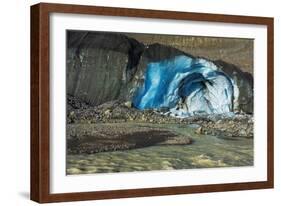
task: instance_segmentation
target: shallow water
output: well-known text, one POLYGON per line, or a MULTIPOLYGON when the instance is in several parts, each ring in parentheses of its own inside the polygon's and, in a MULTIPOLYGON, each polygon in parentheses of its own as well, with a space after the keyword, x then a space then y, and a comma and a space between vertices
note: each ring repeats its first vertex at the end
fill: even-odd
POLYGON ((67 155, 67 174, 82 174, 101 173, 124 172, 140 171, 163 170, 183 169, 202 168, 227 167, 246 166, 253 166, 253 138, 243 138, 235 137, 233 138, 217 137, 206 135, 198 135, 193 132, 197 129, 191 126, 187 127, 182 125, 174 124, 163 124, 156 127, 163 127, 168 128, 172 131, 192 137, 194 141, 191 145, 161 146, 153 146, 144 148, 122 151, 95 153, 97 154, 73 155, 67 155))

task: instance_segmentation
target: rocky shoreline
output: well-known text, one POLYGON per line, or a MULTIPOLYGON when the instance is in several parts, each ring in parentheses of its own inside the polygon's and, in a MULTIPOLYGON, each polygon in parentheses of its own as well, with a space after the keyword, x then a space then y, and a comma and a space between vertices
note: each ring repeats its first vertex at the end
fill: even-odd
POLYGON ((217 114, 194 116, 186 118, 178 118, 164 114, 164 110, 159 111, 155 110, 140 110, 133 108, 131 102, 121 102, 117 100, 104 103, 98 106, 91 106, 83 102, 72 96, 68 95, 67 100, 68 104, 67 121, 68 124, 79 123, 84 123, 88 124, 97 123, 116 123, 127 122, 150 123, 161 124, 168 123, 187 124, 185 125, 194 124, 198 125, 197 133, 218 136, 216 135, 221 135, 233 137, 253 137, 253 116, 248 114, 222 115, 217 114))
POLYGON ((253 138, 253 119, 252 115, 242 114, 232 116, 224 115, 208 115, 194 116, 186 118, 178 118, 168 115, 164 115, 165 111, 149 110, 138 110, 132 107, 132 102, 127 102, 113 101, 107 102, 98 106, 92 106, 83 102, 76 98, 68 95, 67 100, 67 142, 68 154, 89 154, 101 152, 123 150, 133 149, 151 146, 162 145, 185 145, 192 144, 192 137, 181 135, 159 126, 165 124, 177 124, 183 126, 194 128, 195 133, 201 135, 211 135, 220 138, 231 138, 240 137, 253 138), (144 126, 126 126, 126 124, 144 124, 144 126))

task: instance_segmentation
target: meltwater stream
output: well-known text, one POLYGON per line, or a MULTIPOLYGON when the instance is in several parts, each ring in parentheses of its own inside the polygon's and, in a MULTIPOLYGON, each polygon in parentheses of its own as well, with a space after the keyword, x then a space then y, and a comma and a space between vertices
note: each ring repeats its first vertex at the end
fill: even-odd
POLYGON ((206 135, 199 135, 194 133, 195 129, 192 125, 164 124, 153 124, 123 123, 118 126, 127 128, 140 126, 145 127, 162 127, 176 133, 178 133, 184 136, 191 136, 195 143, 188 145, 153 146, 129 150, 108 152, 104 152, 93 154, 88 154, 68 155, 67 160, 67 175, 84 174, 104 173, 144 171, 161 170, 188 169, 203 168, 237 167, 246 166, 253 166, 253 138, 242 138, 236 137, 228 139, 224 137, 218 137, 206 135))
POLYGON ((141 110, 148 109, 153 109, 168 108, 173 116, 186 117, 198 114, 216 114, 229 113, 233 111, 233 103, 237 97, 236 86, 233 81, 214 64, 207 60, 200 58, 193 58, 185 55, 181 55, 172 59, 162 60, 163 61, 149 63, 146 68, 144 84, 138 90, 133 100, 133 103, 136 108, 141 110))

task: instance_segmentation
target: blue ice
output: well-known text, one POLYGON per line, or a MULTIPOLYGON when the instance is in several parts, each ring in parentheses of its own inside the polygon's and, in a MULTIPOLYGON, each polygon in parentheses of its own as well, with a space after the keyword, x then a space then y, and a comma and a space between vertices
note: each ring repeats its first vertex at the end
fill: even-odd
POLYGON ((174 58, 156 62, 148 63, 145 74, 145 80, 143 86, 138 89, 133 99, 133 103, 135 107, 141 110, 148 109, 152 109, 169 108, 171 112, 177 116, 189 116, 197 114, 214 114, 227 113, 232 111, 233 103, 233 87, 231 79, 217 68, 213 63, 208 60, 181 55, 174 58))

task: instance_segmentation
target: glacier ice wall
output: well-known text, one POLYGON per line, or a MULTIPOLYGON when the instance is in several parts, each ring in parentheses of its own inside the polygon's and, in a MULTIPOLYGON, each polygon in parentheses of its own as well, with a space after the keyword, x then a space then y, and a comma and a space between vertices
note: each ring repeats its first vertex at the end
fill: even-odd
POLYGON ((224 113, 230 111, 237 113, 253 113, 254 94, 253 85, 254 80, 252 74, 246 72, 234 65, 220 59, 212 61, 196 57, 170 46, 157 43, 145 45, 143 43, 119 33, 76 31, 67 31, 67 76, 67 94, 75 97, 93 106, 96 106, 112 100, 127 101, 133 101, 136 108, 143 109, 153 109, 166 108, 160 111, 167 111, 167 107, 173 115, 182 117, 200 113, 224 113))
POLYGON ((181 117, 190 116, 196 114, 215 114, 228 113, 233 111, 234 93, 234 88, 233 81, 224 73, 218 70, 217 66, 210 61, 200 58, 194 58, 184 55, 180 55, 172 59, 162 60, 163 61, 149 63, 146 68, 144 84, 137 91, 133 99, 134 106, 139 109, 152 109, 169 108, 172 115, 181 117))

